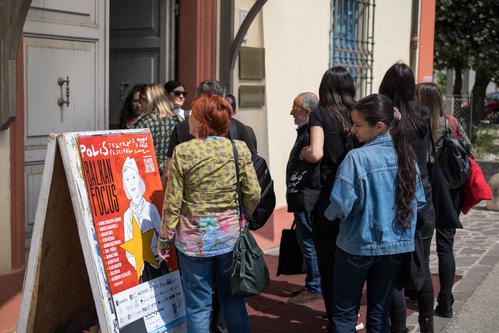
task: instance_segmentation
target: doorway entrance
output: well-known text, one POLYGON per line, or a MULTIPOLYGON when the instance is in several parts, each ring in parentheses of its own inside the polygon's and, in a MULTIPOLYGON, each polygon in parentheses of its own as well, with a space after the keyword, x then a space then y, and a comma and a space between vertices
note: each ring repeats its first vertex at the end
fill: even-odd
POLYGON ((110 0, 110 23, 109 32, 110 40, 109 63, 109 129, 118 129, 121 107, 129 91, 134 85, 142 83, 158 83, 162 85, 168 80, 175 77, 175 30, 178 14, 178 0, 150 0, 146 1, 124 0, 110 0))
POLYGON ((118 128, 121 106, 129 90, 137 83, 163 83, 175 74, 175 23, 177 19, 178 0, 109 0, 109 8, 106 1, 66 0, 33 0, 24 27, 24 93, 25 99, 24 144, 24 167, 25 249, 27 255, 33 229, 43 171, 47 141, 50 133, 112 129, 118 128))

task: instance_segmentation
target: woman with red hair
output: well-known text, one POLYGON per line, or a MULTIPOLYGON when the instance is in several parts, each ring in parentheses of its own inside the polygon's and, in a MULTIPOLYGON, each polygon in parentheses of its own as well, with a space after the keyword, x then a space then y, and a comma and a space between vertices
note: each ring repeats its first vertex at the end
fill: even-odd
POLYGON ((250 325, 243 297, 232 295, 230 291, 230 277, 233 249, 241 230, 239 214, 237 187, 238 177, 244 206, 250 215, 259 202, 260 189, 251 158, 251 153, 243 141, 234 140, 238 157, 239 175, 236 175, 235 157, 231 140, 226 138, 232 109, 223 97, 215 95, 201 95, 194 100, 189 121, 189 129, 195 139, 177 145, 172 156, 172 167, 166 189, 162 217, 163 221, 158 244, 158 253, 165 261, 169 260, 174 237, 181 271, 183 276, 183 289, 185 298, 188 333, 209 332, 210 317, 212 302, 212 280, 215 275, 217 289, 227 327, 229 332, 250 332, 250 325))

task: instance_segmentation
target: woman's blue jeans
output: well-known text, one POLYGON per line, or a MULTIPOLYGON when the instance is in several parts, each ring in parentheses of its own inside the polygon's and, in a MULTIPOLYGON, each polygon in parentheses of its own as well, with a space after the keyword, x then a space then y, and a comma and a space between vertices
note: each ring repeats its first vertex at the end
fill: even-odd
POLYGON ((386 333, 389 331, 388 318, 388 312, 396 276, 399 272, 401 267, 403 256, 402 254, 375 256, 362 256, 352 255, 337 248, 336 252, 335 271, 333 316, 333 332, 341 333, 356 332, 355 328, 360 307, 360 302, 364 283, 367 282, 367 318, 366 327, 368 332, 377 333, 386 333))
POLYGON ((232 262, 232 252, 225 254, 212 257, 192 257, 177 251, 180 268, 182 274, 183 288, 185 298, 186 306, 187 328, 189 333, 204 333, 209 332, 211 307, 212 307, 212 284, 213 276, 215 275, 217 291, 228 331, 236 333, 245 333, 250 332, 250 325, 245 303, 244 298, 232 295, 230 289, 230 270, 232 262))

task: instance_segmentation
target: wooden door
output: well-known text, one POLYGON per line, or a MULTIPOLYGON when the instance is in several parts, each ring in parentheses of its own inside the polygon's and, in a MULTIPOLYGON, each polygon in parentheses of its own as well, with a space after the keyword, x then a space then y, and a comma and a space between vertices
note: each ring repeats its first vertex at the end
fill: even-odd
POLYGON ((117 128, 119 124, 120 112, 123 102, 131 88, 137 83, 158 83, 162 84, 173 77, 174 63, 174 40, 175 0, 144 0, 140 1, 128 0, 110 0, 110 61, 109 94, 110 115, 109 122, 110 128, 117 128))
POLYGON ((25 165, 26 244, 29 245, 38 198, 48 137, 52 133, 104 129, 108 126, 106 55, 108 46, 105 36, 108 29, 108 2, 104 0, 33 0, 24 27, 25 135, 24 139, 25 165))

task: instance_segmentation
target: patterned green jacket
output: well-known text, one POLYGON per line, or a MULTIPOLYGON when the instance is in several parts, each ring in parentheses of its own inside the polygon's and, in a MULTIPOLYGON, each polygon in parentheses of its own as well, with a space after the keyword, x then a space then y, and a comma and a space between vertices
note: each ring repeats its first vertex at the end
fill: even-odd
MULTIPOLYGON (((175 244, 178 250, 190 256, 197 256, 208 257, 231 252, 239 235, 240 227, 236 187, 237 181, 235 163, 231 141, 223 137, 212 136, 204 139, 194 139, 177 145, 173 154, 173 161, 169 179, 167 183, 163 208, 161 236, 171 241, 175 238, 175 244)), ((251 214, 260 200, 260 188, 251 158, 251 154, 245 143, 238 140, 234 140, 238 154, 239 166, 239 180, 245 209, 251 214)))
POLYGON ((167 157, 166 155, 170 140, 170 137, 176 125, 180 120, 178 116, 174 115, 170 117, 161 118, 154 112, 151 113, 143 117, 134 124, 132 128, 148 128, 150 129, 155 149, 156 157, 160 174, 162 176, 167 163, 167 157))

